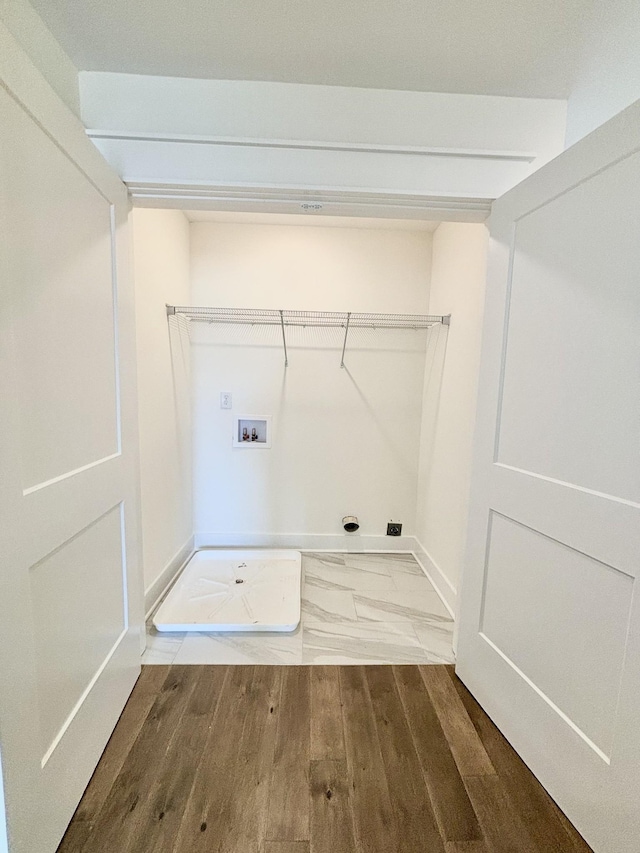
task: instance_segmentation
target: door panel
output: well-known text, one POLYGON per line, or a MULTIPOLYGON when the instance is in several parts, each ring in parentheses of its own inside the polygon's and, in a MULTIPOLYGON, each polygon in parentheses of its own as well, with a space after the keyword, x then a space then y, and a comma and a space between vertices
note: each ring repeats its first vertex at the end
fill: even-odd
POLYGON ((610 755, 616 706, 622 669, 633 582, 632 578, 520 523, 492 512, 489 528, 488 551, 484 587, 481 633, 525 674, 592 741, 606 754, 610 755), (592 649, 594 654, 585 655, 585 649, 592 649))
POLYGON ((123 564, 123 505, 119 504, 29 569, 33 618, 38 630, 34 633, 41 746, 44 755, 51 750, 87 686, 126 629, 128 618, 125 587, 126 568, 123 564))
POLYGON ((636 186, 640 163, 640 154, 633 155, 518 219, 514 227, 507 339, 502 396, 499 416, 497 462, 610 495, 640 501, 640 486, 637 473, 628 463, 630 458, 640 458, 640 394, 640 361, 628 359, 635 349, 640 313, 640 289, 628 269, 640 269, 640 241, 637 236, 638 200, 629 189, 636 186), (615 196, 615 207, 606 202, 615 196))
POLYGON ((11 203, 7 260, 14 279, 13 317, 15 336, 17 381, 24 392, 20 400, 20 437, 23 490, 27 492, 119 452, 118 393, 115 354, 115 340, 113 244, 115 237, 111 203, 17 103, 7 103, 11 132, 4 141, 5 156, 13 167, 7 170, 4 190, 11 203))
POLYGON ((10 853, 54 853, 139 673, 142 596, 138 557, 137 458, 133 308, 127 239, 128 202, 125 188, 86 139, 83 128, 58 100, 0 24, 0 226, 2 231, 0 324, 0 414, 3 440, 0 444, 0 546, 2 569, 0 573, 0 678, 0 733, 10 853))
POLYGON ((597 853, 630 853, 637 850, 640 822, 636 793, 640 788, 640 607, 637 591, 640 545, 640 243, 640 102, 541 169, 494 204, 491 219, 491 246, 466 563, 462 587, 457 672, 597 853))

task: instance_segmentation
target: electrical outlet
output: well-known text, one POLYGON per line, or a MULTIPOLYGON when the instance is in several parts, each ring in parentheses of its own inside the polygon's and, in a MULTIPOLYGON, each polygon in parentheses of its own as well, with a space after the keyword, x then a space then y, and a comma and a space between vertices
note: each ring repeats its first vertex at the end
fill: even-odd
POLYGON ((402 524, 400 523, 391 521, 387 525, 387 536, 400 536, 402 532, 402 524))
POLYGON ((232 396, 231 392, 220 392, 220 409, 232 409, 232 396))

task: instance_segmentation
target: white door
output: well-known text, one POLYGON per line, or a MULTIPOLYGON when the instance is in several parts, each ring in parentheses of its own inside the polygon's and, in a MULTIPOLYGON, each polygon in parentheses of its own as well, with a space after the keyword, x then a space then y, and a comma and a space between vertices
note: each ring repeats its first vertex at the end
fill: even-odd
POLYGON ((0 626, 0 742, 10 853, 54 853, 139 672, 142 615, 137 560, 136 458, 133 306, 126 240, 128 206, 125 188, 86 139, 81 123, 68 112, 0 24, 0 421, 0 626))
POLYGON ((495 203, 490 220, 491 244, 467 552, 462 591, 457 673, 597 853, 637 853, 640 848, 640 471, 640 101, 523 182, 495 203))

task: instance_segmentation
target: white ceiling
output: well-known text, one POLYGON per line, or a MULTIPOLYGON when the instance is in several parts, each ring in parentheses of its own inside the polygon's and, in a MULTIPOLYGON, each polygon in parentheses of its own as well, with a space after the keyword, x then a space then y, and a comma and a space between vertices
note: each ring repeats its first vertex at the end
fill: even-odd
POLYGON ((581 19, 590 0, 178 0, 30 0, 79 69, 222 79, 261 80, 424 91, 562 98, 568 97, 575 74, 581 39, 581 19))
POLYGON ((266 213, 232 212, 205 210, 189 210, 184 212, 190 222, 220 222, 244 224, 288 225, 394 230, 401 230, 434 232, 441 222, 436 221, 334 216, 314 214, 288 214, 266 213))

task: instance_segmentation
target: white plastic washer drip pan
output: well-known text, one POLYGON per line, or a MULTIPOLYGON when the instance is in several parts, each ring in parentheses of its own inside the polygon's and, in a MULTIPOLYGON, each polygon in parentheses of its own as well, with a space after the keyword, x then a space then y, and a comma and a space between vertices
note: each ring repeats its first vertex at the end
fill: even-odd
POLYGON ((205 550, 195 552, 153 617, 154 627, 161 632, 217 631, 236 632, 258 631, 289 632, 295 630, 300 621, 301 581, 301 553, 293 550, 205 550))

